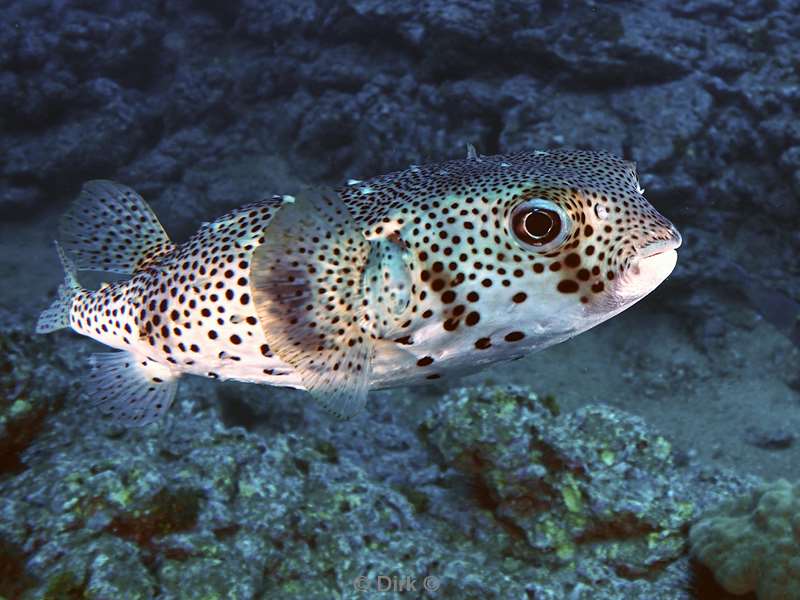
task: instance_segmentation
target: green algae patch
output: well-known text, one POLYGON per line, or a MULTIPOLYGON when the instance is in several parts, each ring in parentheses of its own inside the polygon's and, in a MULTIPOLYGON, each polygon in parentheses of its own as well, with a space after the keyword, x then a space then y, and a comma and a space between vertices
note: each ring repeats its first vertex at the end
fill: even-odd
POLYGON ((335 464, 339 463, 338 448, 330 442, 326 440, 320 440, 316 445, 316 450, 325 458, 323 459, 330 463, 335 464))
POLYGON ((568 477, 566 483, 561 491, 566 506, 569 511, 573 513, 578 513, 582 511, 582 497, 581 492, 576 483, 573 479, 568 477))
POLYGON ((192 530, 196 526, 202 500, 204 496, 202 491, 192 488, 179 488, 174 490, 162 489, 143 508, 115 517, 107 528, 109 532, 119 537, 131 540, 140 545, 148 545, 153 537, 192 530))
POLYGON ((546 394, 540 398, 540 401, 545 408, 549 411, 552 416, 556 417, 561 414, 561 410, 559 405, 555 397, 551 394, 546 394))

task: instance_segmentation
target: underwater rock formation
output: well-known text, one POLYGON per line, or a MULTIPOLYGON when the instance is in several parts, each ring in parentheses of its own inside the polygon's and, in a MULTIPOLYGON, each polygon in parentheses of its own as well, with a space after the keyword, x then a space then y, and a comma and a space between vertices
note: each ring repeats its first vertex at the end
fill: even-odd
POLYGON ((59 409, 66 393, 67 386, 63 375, 50 369, 41 369, 43 365, 56 363, 53 344, 38 338, 18 327, 9 326, 0 331, 0 477, 22 471, 26 468, 21 455, 43 429, 47 417, 59 409))
POLYGON ((711 569, 717 581, 729 592, 739 595, 755 591, 759 600, 800 600, 800 483, 792 484, 784 479, 760 485, 750 493, 727 501, 703 514, 691 528, 689 538, 693 555, 711 569))
POLYGON ((166 429, 155 436, 147 429, 89 434, 65 447, 55 436, 44 435, 33 444, 40 459, 16 477, 6 479, 0 509, 0 534, 20 573, 13 581, 0 580, 0 595, 25 581, 22 599, 69 592, 92 598, 148 598, 158 590, 163 597, 256 597, 305 598, 352 594, 357 577, 365 577, 375 586, 378 577, 434 577, 440 596, 470 598, 556 598, 685 597, 684 531, 699 497, 707 497, 707 487, 725 488, 717 481, 691 485, 673 461, 669 444, 633 416, 595 405, 561 416, 556 403, 525 388, 483 387, 454 390, 417 421, 424 443, 411 431, 377 418, 360 440, 345 432, 332 442, 311 431, 260 435, 221 425, 215 414, 204 410, 190 415, 191 403, 182 403, 167 418, 166 429), (390 437, 396 452, 413 454, 404 471, 390 475, 379 472, 392 458, 388 447, 379 453, 359 442, 390 437))
POLYGON ((440 452, 445 462, 475 477, 477 488, 497 519, 522 537, 530 549, 524 553, 555 568, 580 565, 580 569, 611 568, 632 576, 652 576, 681 555, 683 544, 682 529, 692 516, 694 508, 691 496, 676 474, 669 442, 650 431, 640 419, 602 405, 591 405, 561 416, 552 398, 541 398, 522 387, 457 389, 444 397, 421 427, 425 437, 440 452))

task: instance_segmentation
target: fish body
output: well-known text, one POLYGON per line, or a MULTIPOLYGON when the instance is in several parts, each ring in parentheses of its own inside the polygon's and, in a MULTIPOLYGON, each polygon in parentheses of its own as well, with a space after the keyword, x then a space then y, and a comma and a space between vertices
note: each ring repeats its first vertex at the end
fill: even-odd
POLYGON ((109 182, 89 182, 64 219, 61 232, 66 279, 55 302, 39 319, 39 332, 67 326, 122 352, 95 356, 87 392, 101 408, 123 422, 146 423, 158 417, 170 406, 179 376, 189 374, 306 389, 336 416, 351 417, 363 406, 368 390, 422 382, 453 373, 469 372, 564 341, 623 311, 659 285, 674 268, 681 234, 645 200, 633 164, 604 153, 560 150, 483 157, 471 151, 466 159, 409 169, 327 191, 308 190, 297 197, 276 196, 245 206, 205 225, 184 244, 173 245, 144 201, 130 188, 109 182), (74 273, 76 268, 124 272, 132 277, 91 292, 80 287, 74 273))

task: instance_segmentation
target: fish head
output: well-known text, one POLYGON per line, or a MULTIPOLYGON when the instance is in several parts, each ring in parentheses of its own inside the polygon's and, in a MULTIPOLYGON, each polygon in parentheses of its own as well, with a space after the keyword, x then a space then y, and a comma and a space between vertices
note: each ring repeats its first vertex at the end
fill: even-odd
POLYGON ((530 316, 556 337, 571 337, 621 312, 651 292, 667 278, 676 265, 678 248, 682 242, 679 230, 648 202, 640 185, 634 164, 605 153, 582 151, 549 152, 541 167, 528 175, 529 181, 509 198, 497 197, 502 208, 500 225, 505 243, 515 251, 524 253, 524 277, 533 297, 530 316))
MULTIPOLYGON (((600 152, 556 150, 485 157, 474 156, 430 167, 418 168, 372 180, 360 190, 350 188, 342 194, 368 239, 392 239, 403 249, 407 279, 385 269, 380 281, 404 281, 407 294, 399 312, 390 319, 378 317, 389 326, 381 335, 403 341, 428 371, 445 368, 443 362, 467 370, 511 358, 564 341, 616 315, 656 288, 673 270, 682 238, 675 227, 645 199, 632 163, 600 152)), ((396 360, 393 356, 386 366, 389 381, 396 360)))

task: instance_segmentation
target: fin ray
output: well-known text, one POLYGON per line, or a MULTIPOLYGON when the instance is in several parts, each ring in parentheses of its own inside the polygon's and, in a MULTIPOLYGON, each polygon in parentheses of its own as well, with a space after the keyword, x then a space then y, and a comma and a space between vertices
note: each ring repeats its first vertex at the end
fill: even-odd
POLYGON ((124 352, 97 353, 90 356, 90 372, 85 381, 84 392, 88 397, 91 405, 98 408, 105 415, 111 417, 114 421, 127 426, 143 426, 158 420, 170 407, 174 399, 177 386, 177 378, 167 366, 124 352))
POLYGON ((59 244, 55 242, 56 249, 65 274, 64 282, 58 286, 57 297, 50 306, 41 313, 36 325, 35 333, 46 333, 70 327, 70 312, 74 298, 83 290, 77 280, 74 264, 67 257, 59 244))
POLYGON ((175 247, 170 240, 155 215, 142 197, 129 187, 111 181, 95 180, 86 183, 78 197, 61 220, 60 233, 64 249, 73 257, 77 270, 94 270, 130 274, 141 270, 161 257, 173 251, 175 247))

